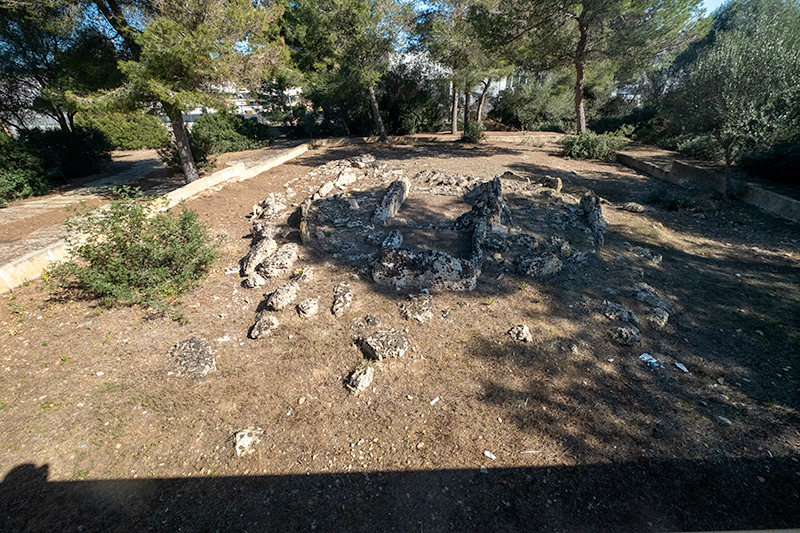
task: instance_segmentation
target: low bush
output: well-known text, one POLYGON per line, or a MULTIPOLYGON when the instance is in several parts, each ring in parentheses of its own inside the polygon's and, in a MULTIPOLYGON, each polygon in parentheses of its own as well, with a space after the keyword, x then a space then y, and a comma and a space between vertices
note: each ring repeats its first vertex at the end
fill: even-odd
POLYGON ((38 159, 45 175, 49 177, 54 181, 66 182, 72 179, 89 175, 95 172, 100 168, 101 164, 109 159, 109 152, 112 147, 102 132, 96 128, 76 126, 71 132, 60 130, 32 130, 21 133, 20 139, 27 152, 38 159))
POLYGON ((5 135, 0 134, 0 207, 4 207, 8 201, 26 198, 30 196, 46 194, 51 190, 51 185, 44 172, 38 159, 27 152, 21 143, 5 135))
POLYGON ((475 121, 471 121, 467 129, 463 133, 461 139, 463 142, 472 143, 479 143, 485 136, 485 125, 481 122, 475 121))
POLYGON ((749 152, 742 157, 740 164, 744 169, 762 178, 774 181, 787 183, 795 186, 800 185, 800 178, 798 178, 798 168, 800 168, 800 135, 796 135, 794 138, 780 142, 768 148, 749 152))
POLYGON ((615 152, 621 149, 627 145, 629 141, 623 136, 623 131, 613 133, 599 134, 590 131, 574 136, 568 136, 563 139, 562 144, 566 157, 586 159, 595 159, 612 160, 615 156, 615 152))
POLYGON ((679 140, 676 144, 677 151, 683 156, 696 159, 711 161, 721 161, 724 157, 724 153, 718 142, 711 136, 693 136, 683 140, 679 140))
POLYGON ((166 147, 170 140, 170 134, 162 120, 155 116, 143 113, 127 113, 107 112, 92 114, 79 114, 76 118, 77 123, 83 126, 96 128, 104 134, 113 149, 120 150, 156 149, 166 147))
POLYGON ((535 81, 502 91, 498 96, 490 112, 489 117, 511 127, 532 131, 563 131, 563 125, 570 122, 574 119, 574 99, 566 89, 559 83, 557 77, 549 76, 541 80, 535 81))
POLYGON ((103 306, 140 304, 162 311, 170 309, 169 299, 186 291, 206 275, 211 265, 219 256, 218 243, 211 238, 207 228, 198 221, 197 214, 183 206, 178 209, 155 213, 159 199, 143 199, 136 190, 125 188, 115 191, 118 195, 107 210, 83 211, 66 222, 68 244, 72 259, 50 267, 44 275, 53 288, 73 288, 92 298, 98 298, 103 306))
POLYGON ((202 116, 194 122, 191 132, 193 154, 198 163, 207 161, 210 156, 223 153, 261 148, 270 144, 273 139, 269 125, 258 123, 257 119, 247 119, 241 116, 228 113, 210 113, 202 116))

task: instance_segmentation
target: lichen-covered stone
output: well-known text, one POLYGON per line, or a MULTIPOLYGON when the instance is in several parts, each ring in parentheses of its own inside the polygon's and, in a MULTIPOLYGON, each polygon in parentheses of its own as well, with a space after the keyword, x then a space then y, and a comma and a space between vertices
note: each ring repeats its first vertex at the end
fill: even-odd
POLYGON ((278 287, 275 291, 268 295, 266 302, 267 308, 276 311, 282 310, 290 305, 297 298, 298 282, 292 281, 278 287))
POLYGON ((249 335, 251 339, 257 339, 270 334, 273 331, 278 328, 279 323, 276 317, 266 312, 260 312, 254 325, 251 329, 249 335))
POLYGON ((253 273, 242 281, 242 285, 246 288, 254 288, 262 286, 266 284, 266 280, 262 276, 257 273, 253 273))
POLYGON ((347 380, 346 387, 355 395, 357 395, 370 387, 373 381, 375 372, 373 366, 368 366, 358 370, 354 371, 347 380))
POLYGON ((626 324, 612 329, 610 333, 613 340, 619 344, 624 345, 633 345, 641 341, 641 334, 638 328, 630 324, 626 324))
POLYGON ((340 189, 345 189, 357 180, 357 176, 355 170, 351 168, 347 168, 342 170, 334 182, 334 186, 340 189))
POLYGON ((649 310, 645 316, 646 320, 654 329, 658 330, 662 330, 667 324, 669 320, 670 315, 664 308, 656 307, 649 310))
POLYGON ((432 250, 417 253, 404 249, 385 247, 381 249, 381 257, 372 270, 373 280, 379 283, 403 289, 420 289, 420 288, 470 291, 475 288, 480 271, 480 265, 469 261, 456 258, 443 252, 432 250))
POLYGON ((611 320, 617 320, 630 323, 638 326, 638 318, 634 312, 622 305, 604 300, 601 305, 601 311, 603 315, 611 320))
POLYGON ((174 345, 168 353, 168 357, 176 375, 181 376, 189 376, 195 379, 202 379, 206 377, 208 372, 216 370, 216 363, 212 348, 204 339, 197 337, 192 337, 174 345))
POLYGON ((353 299, 353 295, 351 287, 348 282, 341 282, 334 287, 333 294, 334 296, 331 311, 333 315, 338 317, 342 316, 346 308, 350 307, 353 299))
POLYGON ((261 442, 264 432, 262 428, 249 427, 235 433, 234 439, 235 443, 235 450, 238 458, 251 454, 255 451, 255 446, 261 442))
POLYGON ((396 216, 400 208, 407 198, 410 191, 410 183, 408 179, 404 177, 390 184, 380 204, 375 211, 372 220, 376 223, 384 223, 388 220, 396 216))
POLYGON ((594 192, 589 191, 583 195, 580 201, 580 208, 587 217, 587 224, 591 230, 595 238, 595 242, 598 246, 604 244, 604 236, 607 229, 607 223, 602 214, 601 200, 594 192))
POLYGON ((251 219, 270 219, 276 217, 287 208, 280 196, 273 193, 270 193, 264 200, 253 206, 253 210, 251 219))
POLYGON ((479 219, 486 220, 508 226, 513 225, 513 220, 509 209, 504 201, 501 182, 498 175, 492 180, 481 184, 464 194, 464 200, 472 205, 472 209, 458 218, 454 224, 457 229, 469 228, 479 219))
POLYGON ((410 343, 408 336, 404 333, 393 329, 386 331, 379 331, 364 338, 361 343, 362 350, 367 357, 378 360, 382 360, 385 358, 392 358, 403 357, 409 347, 410 343))
POLYGON ((305 299, 298 303, 297 307, 297 311, 300 316, 304 318, 308 318, 317 314, 319 309, 318 304, 318 298, 308 298, 310 299, 305 299))
POLYGON ((634 213, 643 213, 646 209, 644 206, 635 202, 627 202, 622 207, 623 210, 634 213))
POLYGON ((254 273, 257 266, 263 262, 277 250, 277 244, 272 237, 267 237, 256 241, 247 254, 242 260, 241 264, 240 273, 241 277, 247 277, 254 273))
POLYGON ((287 243, 283 245, 274 253, 256 267, 256 272, 265 278, 273 278, 284 274, 290 270, 297 259, 298 247, 297 243, 287 243))
POLYGON ((561 271, 563 267, 563 262, 555 255, 551 253, 535 256, 527 256, 522 258, 519 263, 518 269, 521 274, 536 278, 546 277, 552 275, 561 271))
POLYGON ((432 305, 432 296, 429 294, 419 294, 417 295, 409 295, 407 302, 401 304, 401 313, 404 319, 409 320, 415 320, 422 323, 433 318, 432 305))
POLYGON ((521 342, 526 342, 524 343, 532 342, 533 338, 531 333, 527 325, 520 324, 515 326, 509 330, 508 334, 515 340, 521 342))
POLYGON ((634 295, 637 300, 652 307, 664 309, 668 313, 674 313, 674 309, 670 303, 660 296, 654 288, 643 282, 639 282, 634 287, 634 295))

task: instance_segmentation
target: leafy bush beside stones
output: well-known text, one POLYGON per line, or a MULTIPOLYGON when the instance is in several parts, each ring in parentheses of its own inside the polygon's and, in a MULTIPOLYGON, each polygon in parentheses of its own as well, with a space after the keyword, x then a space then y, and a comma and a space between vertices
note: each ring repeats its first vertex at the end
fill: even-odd
POLYGON ((143 199, 136 190, 124 188, 117 191, 119 197, 112 201, 108 210, 97 210, 81 212, 66 222, 71 260, 51 266, 44 276, 54 288, 75 288, 91 298, 98 298, 103 306, 139 304, 161 310, 169 309, 167 300, 186 291, 206 275, 211 265, 219 256, 218 243, 211 238, 207 228, 199 222, 197 214, 183 206, 176 210, 157 212, 159 199, 143 199))
POLYGON ((595 159, 612 160, 615 156, 616 151, 620 150, 628 144, 628 140, 624 136, 624 130, 609 134, 599 134, 589 131, 575 136, 568 136, 563 139, 562 144, 566 157, 586 159, 595 159))
POLYGON ((211 113, 202 116, 194 122, 191 132, 193 153, 197 162, 206 162, 210 156, 223 153, 261 148, 270 144, 274 140, 268 125, 259 123, 256 119, 247 119, 241 116, 228 113, 211 113))

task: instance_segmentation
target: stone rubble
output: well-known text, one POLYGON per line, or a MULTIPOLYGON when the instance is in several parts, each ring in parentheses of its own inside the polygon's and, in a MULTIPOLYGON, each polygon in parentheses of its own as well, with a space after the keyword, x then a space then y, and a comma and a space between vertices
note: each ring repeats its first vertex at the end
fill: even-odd
POLYGON ((279 327, 279 322, 275 316, 263 310, 257 317, 256 321, 249 333, 249 337, 252 339, 258 339, 269 334, 279 327))
POLYGON ((634 312, 622 305, 604 300, 601 305, 601 313, 607 318, 611 320, 616 320, 630 323, 637 326, 639 322, 638 318, 634 312))
POLYGON ((370 387, 373 381, 375 372, 374 368, 371 366, 367 366, 359 370, 354 371, 349 377, 345 385, 354 395, 357 395, 370 387))
POLYGON ((273 254, 266 259, 266 260, 256 267, 256 272, 264 278, 271 278, 281 276, 291 269, 298 257, 298 244, 289 242, 283 245, 273 254))
POLYGON ((297 282, 291 281, 280 286, 273 292, 267 296, 266 303, 266 307, 271 310, 276 311, 282 310, 292 304, 296 298, 299 286, 297 282))
POLYGON ((212 348, 207 341, 198 337, 192 337, 174 345, 168 352, 168 358, 172 367, 175 368, 174 373, 179 376, 188 376, 198 380, 205 378, 209 371, 216 371, 216 363, 212 348))
POLYGON ((532 335, 527 325, 520 324, 513 327, 508 332, 512 339, 521 342, 528 343, 533 341, 532 335))
POLYGON ((319 309, 318 298, 309 298, 301 301, 297 304, 297 311, 300 316, 304 318, 308 318, 317 314, 319 309))
POLYGON ((403 357, 411 344, 408 337, 404 332, 393 330, 379 331, 366 337, 361 340, 361 347, 363 352, 366 357, 380 361, 386 358, 394 358, 403 357))
POLYGON ((432 303, 432 296, 429 294, 408 295, 407 302, 401 303, 401 313, 404 319, 409 320, 415 320, 421 324, 433 318, 432 303))
POLYGON ((610 333, 613 340, 619 344, 628 346, 633 345, 641 341, 641 334, 638 328, 629 324, 624 325, 613 328, 610 333))
POLYGON ((348 282, 341 282, 334 287, 333 292, 333 303, 331 307, 331 311, 334 316, 339 317, 343 315, 346 308, 350 307, 353 299, 353 295, 351 287, 348 282))

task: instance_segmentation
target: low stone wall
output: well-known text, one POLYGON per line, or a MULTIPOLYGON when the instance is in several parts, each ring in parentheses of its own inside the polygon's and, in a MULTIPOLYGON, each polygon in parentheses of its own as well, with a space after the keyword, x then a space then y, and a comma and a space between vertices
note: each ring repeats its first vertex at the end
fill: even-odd
POLYGON ((755 184, 728 178, 723 174, 710 169, 677 160, 673 161, 669 169, 665 169, 628 153, 618 152, 616 159, 620 163, 654 177, 685 187, 698 187, 715 191, 760 208, 769 213, 796 222, 800 222, 800 201, 767 189, 755 184))

